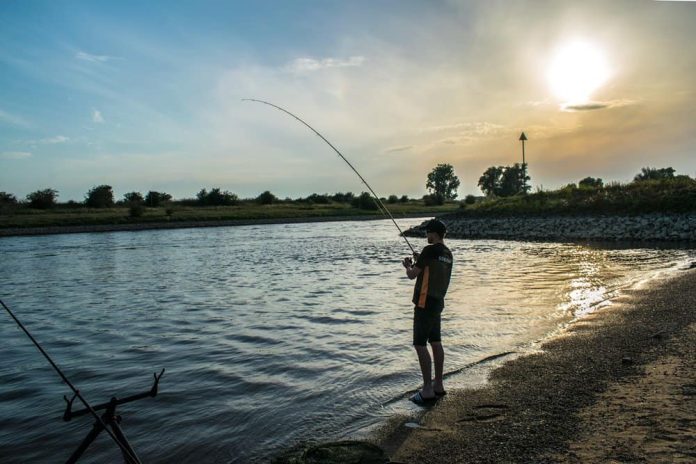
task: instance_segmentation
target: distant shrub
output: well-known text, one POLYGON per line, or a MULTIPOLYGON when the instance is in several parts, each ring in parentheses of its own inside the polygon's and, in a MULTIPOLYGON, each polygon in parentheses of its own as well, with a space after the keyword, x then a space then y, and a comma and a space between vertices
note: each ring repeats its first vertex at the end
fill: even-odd
POLYGON ((131 202, 129 208, 129 216, 135 218, 140 217, 143 215, 145 208, 142 202, 138 203, 139 202, 131 202))
POLYGON ((409 200, 408 196, 406 195, 402 195, 399 200, 402 203, 407 203, 409 200))
POLYGON ((5 205, 13 205, 17 204, 17 200, 14 194, 9 193, 2 191, 4 192, 0 192, 0 204, 5 205))
POLYGON ((423 201, 426 206, 438 206, 443 205, 445 200, 444 196, 435 193, 433 194, 425 195, 422 197, 423 201))
POLYGON ((355 199, 355 195, 351 192, 348 192, 344 193, 337 193, 335 194, 331 197, 332 201, 339 203, 350 203, 355 199))
POLYGON ((145 205, 149 207, 158 207, 172 199, 172 196, 166 193, 162 192, 153 191, 149 191, 145 198, 145 205))
POLYGON ((144 198, 140 192, 131 192, 124 194, 124 203, 127 204, 140 204, 144 203, 144 198))
POLYGON ((660 180, 673 179, 675 171, 672 167, 664 168, 655 168, 645 167, 641 169, 641 173, 637 174, 634 178, 634 181, 637 182, 651 180, 660 180))
POLYGON ((399 202, 399 199, 397 195, 390 195, 387 200, 388 203, 390 204, 394 204, 399 202))
POLYGON ((359 196, 354 198, 351 204, 353 207, 365 210, 377 210, 378 206, 375 200, 372 195, 366 192, 362 192, 359 196))
POLYGON ((476 197, 473 195, 470 194, 466 196, 464 200, 464 203, 468 205, 474 204, 476 201, 476 197))
POLYGON ((277 197, 269 191, 265 191, 259 195, 256 199, 256 202, 262 205, 269 205, 277 201, 277 197))
POLYGON ((29 205, 29 207, 39 209, 48 209, 53 208, 56 204, 56 200, 58 195, 58 191, 54 189, 48 188, 43 190, 39 190, 28 194, 26 198, 29 205))
POLYGON ((108 208, 114 206, 114 197, 112 187, 108 185, 102 185, 94 187, 88 191, 85 200, 86 207, 94 208, 108 208))
POLYGON ((214 206, 233 206, 239 204, 239 199, 237 195, 227 191, 223 191, 219 188, 213 188, 209 193, 203 188, 197 195, 197 200, 199 205, 214 206))
POLYGON ((599 188, 603 187, 603 182, 601 178, 586 177, 578 182, 578 187, 581 188, 599 188))
POLYGON ((331 203, 331 198, 326 194, 321 195, 319 194, 313 193, 306 198, 305 201, 314 204, 327 204, 331 203))

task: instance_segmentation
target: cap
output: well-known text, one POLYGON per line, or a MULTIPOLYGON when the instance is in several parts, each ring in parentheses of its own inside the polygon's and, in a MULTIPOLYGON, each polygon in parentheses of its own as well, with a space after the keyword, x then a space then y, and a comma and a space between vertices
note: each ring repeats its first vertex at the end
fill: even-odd
POLYGON ((444 223, 437 219, 431 219, 425 226, 425 232, 435 232, 442 236, 446 233, 446 227, 444 223))

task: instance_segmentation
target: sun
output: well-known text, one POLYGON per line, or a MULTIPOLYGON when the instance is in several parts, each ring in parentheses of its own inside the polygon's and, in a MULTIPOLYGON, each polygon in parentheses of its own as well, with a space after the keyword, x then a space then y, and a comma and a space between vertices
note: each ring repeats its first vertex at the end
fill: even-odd
POLYGON ((572 104, 580 104, 589 102, 591 95, 609 79, 611 72, 605 56, 600 48, 588 42, 578 40, 561 45, 556 51, 551 60, 547 73, 547 78, 553 93, 567 105, 572 104))

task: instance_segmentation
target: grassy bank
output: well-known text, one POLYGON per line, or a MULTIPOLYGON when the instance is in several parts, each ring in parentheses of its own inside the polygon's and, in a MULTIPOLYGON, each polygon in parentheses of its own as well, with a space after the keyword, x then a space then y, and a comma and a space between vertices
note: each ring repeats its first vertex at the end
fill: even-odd
POLYGON ((475 217, 521 215, 567 215, 590 214, 633 214, 656 213, 684 213, 696 211, 696 180, 684 176, 680 178, 634 182, 627 184, 616 183, 605 186, 589 187, 572 184, 554 191, 541 191, 534 193, 498 198, 494 197, 477 200, 469 204, 464 204, 456 214, 475 217))
MULTIPOLYGON (((166 223, 167 222, 192 222, 265 219, 291 219, 333 217, 344 217, 348 219, 357 216, 382 216, 379 211, 356 208, 345 203, 311 204, 293 202, 262 205, 252 202, 243 202, 235 206, 187 206, 174 204, 155 208, 144 208, 141 216, 133 217, 128 207, 98 208, 91 208, 60 205, 51 209, 43 210, 20 207, 0 212, 0 229, 17 228, 87 226, 93 225, 166 223)), ((404 203, 389 204, 388 208, 395 218, 419 215, 437 215, 455 212, 459 207, 459 202, 448 202, 440 206, 426 206, 421 200, 412 200, 404 203)))

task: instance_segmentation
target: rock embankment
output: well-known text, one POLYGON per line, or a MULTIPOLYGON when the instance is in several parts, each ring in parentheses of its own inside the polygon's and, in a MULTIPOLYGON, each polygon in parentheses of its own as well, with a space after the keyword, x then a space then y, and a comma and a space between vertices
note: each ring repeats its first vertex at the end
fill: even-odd
MULTIPOLYGON (((673 242, 696 241, 696 213, 688 214, 651 214, 628 216, 552 216, 545 217, 533 216, 499 217, 467 217, 460 215, 447 215, 439 218, 447 225, 449 238, 472 239, 476 238, 497 239, 544 240, 561 241, 664 241, 673 242)), ((421 225, 405 230, 404 235, 411 236, 425 236, 421 225)))

